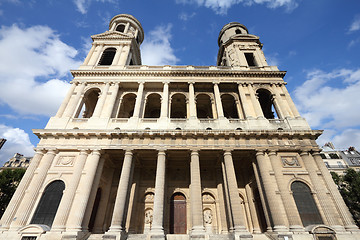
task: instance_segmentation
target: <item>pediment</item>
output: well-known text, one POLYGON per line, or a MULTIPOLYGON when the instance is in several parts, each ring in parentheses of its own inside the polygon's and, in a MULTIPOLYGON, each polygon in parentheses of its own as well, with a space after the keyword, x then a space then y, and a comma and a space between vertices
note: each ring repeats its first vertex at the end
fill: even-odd
POLYGON ((36 224, 29 224, 31 225, 27 225, 19 229, 18 232, 24 234, 40 234, 44 233, 48 231, 50 231, 50 227, 46 225, 36 224))
POLYGON ((124 33, 113 31, 106 31, 106 32, 99 34, 91 36, 91 37, 93 40, 98 39, 129 39, 133 38, 124 33))

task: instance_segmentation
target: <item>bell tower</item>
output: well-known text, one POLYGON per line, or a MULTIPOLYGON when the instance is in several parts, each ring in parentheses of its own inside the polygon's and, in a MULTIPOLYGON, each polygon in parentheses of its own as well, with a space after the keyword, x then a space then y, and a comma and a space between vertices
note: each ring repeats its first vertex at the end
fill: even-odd
POLYGON ((79 70, 84 70, 97 69, 106 67, 108 69, 117 69, 122 66, 129 65, 141 65, 140 46, 144 38, 144 31, 139 21, 131 15, 125 14, 119 14, 111 19, 109 26, 109 30, 103 33, 92 36, 93 43, 91 49, 82 65, 80 66, 79 70))
POLYGON ((250 68, 255 69, 273 70, 278 71, 278 68, 275 66, 270 67, 267 62, 262 50, 263 44, 260 42, 259 37, 248 33, 248 29, 243 25, 237 22, 232 22, 225 25, 220 32, 218 39, 219 50, 217 60, 217 66, 224 66, 239 67, 244 70, 250 68))

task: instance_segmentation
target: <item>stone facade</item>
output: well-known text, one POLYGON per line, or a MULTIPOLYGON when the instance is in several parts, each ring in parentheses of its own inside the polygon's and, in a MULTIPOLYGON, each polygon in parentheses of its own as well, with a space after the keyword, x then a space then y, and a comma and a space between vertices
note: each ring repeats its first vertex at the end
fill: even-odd
POLYGON ((145 37, 139 21, 130 15, 120 14, 111 20, 108 32, 92 36, 93 45, 82 66, 71 73, 75 76, 69 91, 55 116, 50 119, 45 129, 33 131, 40 139, 35 155, 9 206, 1 220, 0 239, 183 239, 328 239, 359 239, 358 231, 320 155, 320 150, 315 141, 322 132, 310 129, 305 119, 300 116, 285 86, 285 72, 267 64, 259 37, 249 34, 245 26, 238 23, 228 23, 220 32, 217 66, 141 66, 140 45, 145 37))
POLYGON ((22 154, 16 153, 13 157, 8 160, 10 161, 5 162, 2 168, 0 169, 17 168, 27 168, 29 165, 32 158, 30 157, 24 157, 22 154))

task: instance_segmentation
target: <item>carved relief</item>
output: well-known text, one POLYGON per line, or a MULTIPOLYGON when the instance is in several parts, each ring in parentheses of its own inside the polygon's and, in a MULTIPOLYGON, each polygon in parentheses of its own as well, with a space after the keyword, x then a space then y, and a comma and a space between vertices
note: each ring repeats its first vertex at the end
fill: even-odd
POLYGON ((151 209, 147 209, 145 212, 145 224, 150 224, 151 226, 153 219, 153 210, 151 209))
POLYGON ((297 158, 294 156, 282 156, 281 159, 282 163, 284 167, 301 167, 299 162, 297 158))
POLYGON ((205 226, 207 225, 211 225, 213 220, 213 217, 211 209, 204 209, 203 215, 204 219, 204 222, 205 226))
POLYGON ((147 193, 145 196, 145 202, 153 202, 154 200, 154 193, 150 192, 152 193, 147 193))
POLYGON ((202 196, 203 200, 203 202, 211 202, 211 203, 216 201, 214 200, 213 196, 208 193, 204 193, 202 196))
POLYGON ((73 166, 75 157, 73 156, 60 156, 58 159, 58 160, 56 164, 56 166, 73 166))

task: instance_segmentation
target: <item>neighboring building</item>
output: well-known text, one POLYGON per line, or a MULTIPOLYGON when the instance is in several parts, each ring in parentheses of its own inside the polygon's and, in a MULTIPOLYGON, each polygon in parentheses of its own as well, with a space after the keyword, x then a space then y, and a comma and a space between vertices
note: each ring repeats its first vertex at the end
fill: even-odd
POLYGON ((349 167, 353 168, 358 171, 360 170, 360 154, 354 147, 350 147, 346 150, 339 151, 339 152, 342 157, 346 162, 349 167))
POLYGON ((343 175, 348 167, 347 161, 346 161, 342 158, 341 151, 335 149, 334 145, 330 142, 322 146, 322 150, 320 154, 320 155, 329 171, 331 172, 335 172, 338 174, 343 175))
POLYGON ((132 15, 120 14, 111 19, 108 32, 92 36, 93 44, 88 56, 78 70, 72 72, 74 79, 67 95, 55 116, 50 119, 45 129, 33 130, 40 139, 35 156, 1 220, 0 239, 118 239, 269 239, 329 239, 348 240, 360 239, 360 234, 323 161, 316 140, 322 131, 311 130, 305 119, 300 116, 285 86, 284 72, 266 62, 259 37, 249 34, 246 27, 236 22, 229 23, 222 28, 218 39, 219 49, 217 66, 141 66, 140 45, 145 37, 140 23, 132 15))
POLYGON ((22 154, 16 153, 9 161, 5 162, 2 168, 0 169, 9 168, 26 168, 28 167, 30 162, 32 158, 33 157, 24 157, 22 154))

